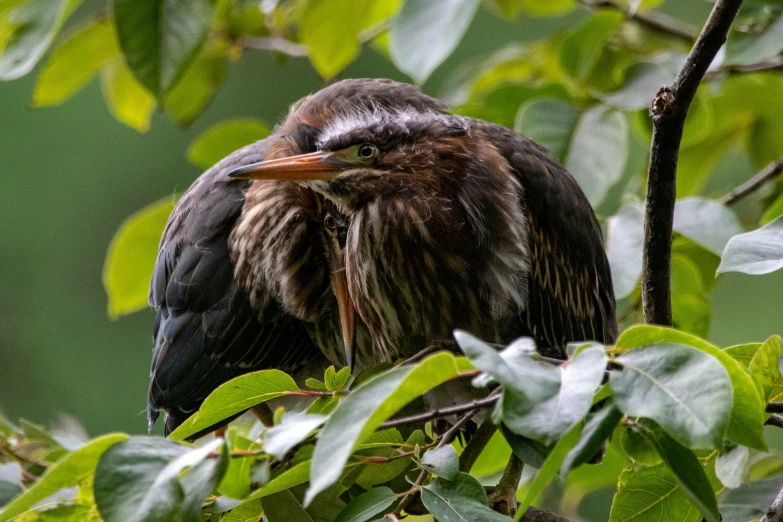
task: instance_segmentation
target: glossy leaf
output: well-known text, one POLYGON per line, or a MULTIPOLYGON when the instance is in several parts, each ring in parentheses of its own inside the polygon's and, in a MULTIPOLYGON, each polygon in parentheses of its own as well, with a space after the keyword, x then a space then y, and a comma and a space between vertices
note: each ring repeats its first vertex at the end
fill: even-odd
POLYGON ((390 44, 391 58, 396 66, 420 84, 424 83, 432 73, 455 49, 464 35, 474 16, 479 4, 479 0, 407 0, 393 22, 390 34, 390 44))
POLYGON ((298 499, 291 492, 286 490, 274 494, 267 497, 263 502, 265 518, 271 522, 314 522, 313 518, 309 514, 300 503, 298 499))
POLYGON ((561 101, 539 97, 521 106, 516 123, 516 130, 545 146, 556 155, 577 181, 587 197, 594 206, 602 202, 608 191, 620 178, 625 168, 628 151, 628 126, 626 116, 605 106, 598 106, 582 111, 561 101))
POLYGON ((265 452, 279 459, 283 459, 288 452, 305 439, 316 429, 322 425, 326 420, 326 416, 292 412, 284 415, 281 423, 268 429, 264 436, 264 448, 265 452))
POLYGON ((674 230, 693 240, 717 255, 721 255, 732 236, 741 233, 742 229, 734 213, 724 205, 715 201, 694 197, 679 199, 675 205, 674 222, 674 230))
POLYGON ((671 295, 674 326, 684 331, 705 337, 709 332, 712 310, 701 276, 698 266, 687 257, 676 254, 672 256, 671 267, 671 295))
POLYGON ((100 20, 86 26, 62 43, 52 54, 41 71, 33 95, 33 105, 37 107, 56 105, 70 98, 90 81, 104 65, 119 53, 112 25, 107 20, 100 20))
POLYGON ((622 372, 613 372, 610 379, 614 398, 619 409, 628 416, 649 418, 657 422, 678 441, 689 448, 712 448, 721 446, 730 420, 730 412, 733 402, 731 382, 727 371, 717 359, 701 351, 681 344, 660 343, 629 351, 613 360, 624 368, 622 372), (699 375, 701 384, 698 388, 692 384, 692 375, 699 375))
POLYGON ((334 522, 363 522, 374 519, 375 516, 382 513, 393 504, 397 497, 395 493, 387 487, 379 487, 366 492, 353 499, 339 514, 334 522))
POLYGON ((599 453, 603 444, 610 436, 615 428, 622 418, 622 414, 614 405, 610 404, 592 417, 585 425, 583 429, 578 442, 569 452, 564 460, 559 473, 564 477, 573 469, 584 463, 588 462, 599 453))
POLYGON ((595 345, 582 349, 565 365, 558 367, 561 382, 558 393, 554 396, 543 401, 537 401, 509 388, 503 390, 502 408, 503 422, 509 429, 521 435, 547 444, 555 441, 569 431, 586 416, 592 404, 594 394, 601 384, 608 359, 602 346, 595 345))
POLYGON ((723 351, 734 359, 745 368, 748 369, 750 363, 753 357, 760 347, 761 347, 762 343, 748 343, 746 344, 736 345, 724 349, 723 351))
POLYGON ((168 436, 174 440, 183 440, 223 420, 264 402, 299 390, 296 384, 290 376, 278 370, 262 370, 237 377, 225 383, 212 392, 204 402, 197 413, 193 415, 168 436))
POLYGON ((103 284, 109 298, 108 313, 112 319, 146 308, 150 282, 157 253, 158 245, 167 221, 176 201, 172 198, 166 198, 146 207, 127 218, 115 234, 109 247, 103 271, 103 284))
POLYGON ((749 365, 748 369, 760 384, 763 391, 763 396, 765 402, 776 401, 783 396, 783 379, 780 368, 780 358, 783 357, 783 342, 780 336, 772 336, 761 345, 754 355, 749 365))
POLYGON ((702 465, 692 451, 684 447, 663 431, 656 431, 649 437, 655 447, 665 463, 670 469, 686 497, 697 507, 708 522, 721 522, 715 495, 702 465))
POLYGON ((93 440, 79 449, 65 456, 55 464, 47 469, 41 478, 21 495, 17 497, 0 512, 0 522, 5 522, 26 511, 42 500, 54 494, 61 489, 78 485, 91 478, 101 455, 114 445, 126 440, 129 436, 117 433, 104 435, 93 440))
POLYGON ((101 70, 101 86, 104 97, 112 115, 119 121, 141 133, 145 133, 149 130, 152 113, 156 106, 155 99, 135 78, 125 64, 123 58, 117 57, 101 70))
POLYGON ((268 127, 262 121, 250 119, 226 120, 213 126, 199 136, 191 145, 188 150, 188 160, 193 164, 206 170, 232 152, 268 136, 270 132, 268 127))
POLYGON ((448 480, 456 480, 459 473, 459 464, 456 449, 450 445, 426 451, 421 460, 421 467, 438 476, 448 480))
POLYGON ((607 105, 623 110, 635 110, 647 108, 662 85, 671 85, 676 74, 669 68, 661 64, 650 62, 639 62, 628 68, 623 86, 619 90, 608 93, 595 93, 607 105))
POLYGON ((60 29, 68 17, 80 4, 82 0, 32 0, 14 8, 10 13, 8 21, 13 29, 9 40, 5 44, 0 57, 0 80, 11 80, 19 78, 30 72, 35 66, 49 47, 60 29))
POLYGON ((647 467, 656 465, 662 463, 662 458, 656 448, 645 434, 643 429, 638 423, 634 423, 629 426, 623 426, 618 432, 620 445, 625 455, 635 463, 647 467))
MULTIPOLYGON (((219 486, 218 490, 221 494, 234 499, 240 499, 245 497, 250 493, 251 483, 250 473, 251 469, 251 465, 255 462, 255 458, 251 457, 243 457, 241 458, 231 458, 225 474, 219 486)), ((230 426, 227 431, 227 439, 229 443, 229 447, 233 450, 258 451, 263 447, 259 444, 246 438, 234 427, 230 426)))
POLYGON ((412 467, 411 457, 399 457, 398 449, 404 444, 410 447, 420 446, 424 444, 426 438, 424 432, 416 429, 405 442, 397 429, 390 429, 374 433, 363 443, 358 446, 357 453, 368 456, 377 456, 389 458, 396 457, 391 461, 382 465, 372 464, 365 466, 356 479, 356 484, 368 490, 377 485, 387 483, 412 467))
POLYGON ((227 49, 224 43, 208 43, 195 58, 176 83, 167 94, 163 105, 167 113, 178 123, 183 126, 187 126, 195 120, 206 108, 223 82, 227 65, 227 49))
POLYGON ((718 456, 716 463, 716 475, 723 485, 729 488, 739 488, 747 479, 750 461, 750 453, 748 448, 743 446, 737 446, 726 454, 718 456))
POLYGON ((454 481, 443 478, 437 478, 421 489, 422 502, 435 519, 441 522, 457 522, 472 521, 493 522, 510 522, 511 519, 492 510, 488 507, 488 499, 484 488, 476 479, 465 473, 459 473, 454 481))
POLYGON ((303 484, 307 482, 310 470, 311 461, 308 460, 297 464, 282 473, 252 493, 242 501, 243 502, 236 507, 241 509, 260 499, 262 499, 268 496, 303 484))
POLYGON ((374 377, 355 389, 338 404, 323 427, 314 451, 309 488, 304 501, 308 505, 316 495, 338 481, 343 468, 354 448, 368 436, 384 421, 409 402, 442 383, 457 376, 458 370, 455 358, 451 353, 441 352, 428 357, 415 366, 400 366, 374 377))
POLYGON ((582 429, 582 425, 578 424, 559 440, 539 470, 529 487, 527 492, 519 505, 517 513, 516 520, 520 520, 521 517, 526 511, 536 500, 555 476, 561 469, 566 458, 571 450, 575 447, 579 440, 582 429))
MULTIPOLYGON (((497 429, 477 460, 469 471, 473 476, 484 476, 493 474, 504 469, 508 463, 512 453, 512 449, 503 434, 502 429, 497 429)), ((490 419, 484 422, 491 422, 490 419)), ((543 462, 543 457, 540 462, 543 462)))
POLYGON ((113 10, 118 39, 127 63, 136 78, 152 93, 159 99, 173 86, 193 59, 206 35, 212 12, 211 0, 177 0, 172 2, 156 0, 113 0, 113 10))
POLYGON ((618 482, 618 491, 613 500, 609 522, 646 521, 666 520, 668 522, 698 522, 702 521, 702 515, 691 503, 685 495, 677 481, 667 466, 663 463, 656 466, 638 469, 630 468, 623 471, 618 482))
POLYGON ((623 332, 617 341, 616 347, 627 350, 657 343, 674 343, 688 345, 704 352, 714 357, 721 363, 728 373, 732 383, 733 403, 727 437, 734 443, 748 446, 761 451, 767 451, 763 430, 764 406, 754 380, 741 364, 724 351, 693 335, 673 329, 651 325, 636 325, 623 332))
POLYGON ((726 491, 721 497, 719 508, 723 517, 722 522, 744 522, 763 518, 783 486, 783 475, 778 475, 752 483, 744 484, 736 489, 726 491))
POLYGON ((537 469, 541 468, 552 450, 552 446, 547 446, 542 443, 517 434, 513 432, 503 425, 501 425, 500 430, 511 448, 514 455, 524 463, 537 469))
POLYGON ((606 254, 609 261, 612 277, 612 281, 616 299, 621 299, 628 296, 636 286, 642 272, 642 258, 644 234, 644 212, 639 204, 627 204, 621 208, 619 212, 607 220, 606 254))
POLYGON ((753 275, 759 275, 773 272, 783 267, 783 217, 779 217, 770 223, 759 229, 732 237, 727 243, 717 273, 738 272, 753 275))
POLYGON ((336 3, 331 0, 307 0, 303 7, 300 22, 300 34, 302 43, 307 46, 309 58, 317 71, 325 78, 333 78, 355 59, 360 51, 358 36, 368 12, 368 2, 364 0, 346 0, 336 3))
POLYGON ((212 462, 205 462, 209 454, 223 444, 222 439, 216 439, 198 449, 192 450, 161 438, 143 436, 131 438, 114 446, 104 453, 96 467, 94 489, 96 503, 105 522, 136 520, 142 522, 165 521, 175 519, 194 522, 200 520, 200 506, 207 494, 214 488, 227 467, 229 456, 225 447, 220 458, 212 462), (204 475, 200 471, 203 465, 211 473, 204 475), (195 481, 186 482, 187 476, 196 477, 195 481), (185 475, 180 476, 184 469, 190 469, 185 475), (205 491, 203 481, 208 485, 205 491))

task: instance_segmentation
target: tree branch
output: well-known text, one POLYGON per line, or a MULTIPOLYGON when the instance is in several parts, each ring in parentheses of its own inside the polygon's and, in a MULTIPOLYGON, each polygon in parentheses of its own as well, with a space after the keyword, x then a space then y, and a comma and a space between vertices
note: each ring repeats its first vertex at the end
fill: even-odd
POLYGON ((437 409, 419 414, 390 420, 383 423, 378 429, 385 429, 407 424, 420 423, 426 422, 435 419, 459 413, 468 412, 493 405, 498 399, 498 394, 493 392, 494 394, 483 399, 479 399, 463 404, 441 409, 437 409))
POLYGON ((576 522, 576 521, 558 514, 549 512, 535 507, 529 507, 522 518, 520 522, 576 522))
POLYGON ((722 66, 705 74, 705 79, 709 80, 722 75, 727 74, 747 73, 771 70, 778 70, 783 69, 783 54, 757 63, 742 65, 732 65, 722 66))
POLYGON ((629 19, 647 28, 663 34, 677 38, 684 41, 689 44, 693 43, 696 32, 691 26, 671 17, 658 13, 641 13, 631 10, 627 7, 613 0, 580 0, 580 4, 591 11, 602 9, 614 10, 623 14, 629 19))
POLYGON ((769 419, 765 422, 765 424, 777 427, 783 429, 783 416, 776 414, 772 414, 769 419))
POLYGON ((273 51, 293 57, 305 57, 309 55, 306 47, 279 37, 271 37, 245 37, 240 40, 240 44, 244 47, 259 50, 273 51))
POLYGON ((779 175, 783 170, 783 157, 773 161, 762 170, 747 181, 723 196, 719 201, 725 205, 731 205, 735 203, 758 189, 766 183, 779 175))
POLYGON ((674 207, 676 196, 676 177, 677 161, 686 115, 700 82, 718 51, 725 41, 731 24, 743 0, 718 0, 696 42, 687 57, 672 86, 663 87, 653 100, 650 111, 654 126, 649 165, 645 217, 645 236, 642 284, 643 308, 646 322, 668 326, 672 325, 671 291, 670 284, 672 232, 674 207))
POLYGON ((783 413, 783 402, 771 402, 767 404, 766 408, 766 412, 769 413, 783 413))
POLYGON ((772 505, 760 522, 783 522, 783 489, 778 494, 772 505))

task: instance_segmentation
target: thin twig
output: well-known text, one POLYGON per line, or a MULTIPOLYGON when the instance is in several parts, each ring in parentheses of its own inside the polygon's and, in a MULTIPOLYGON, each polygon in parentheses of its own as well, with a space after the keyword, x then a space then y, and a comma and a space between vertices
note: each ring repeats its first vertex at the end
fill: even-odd
POLYGON ((783 522, 783 488, 778 494, 773 503, 765 515, 760 522, 783 522))
POLYGON ((773 179, 783 172, 783 157, 771 162, 762 170, 747 181, 723 196, 719 201, 725 205, 731 205, 735 203, 758 189, 767 182, 773 179))
POLYGON ((293 57, 304 57, 308 56, 308 52, 305 46, 295 43, 280 37, 270 36, 272 37, 243 37, 239 43, 244 47, 259 50, 273 51, 293 57))
POLYGON ((645 237, 642 282, 643 308, 646 322, 668 326, 672 326, 671 287, 671 256, 673 217, 676 194, 676 178, 677 162, 685 119, 699 84, 721 46, 725 43, 728 31, 743 0, 717 0, 703 29, 671 87, 663 87, 653 100, 650 110, 654 126, 648 173, 647 196, 645 211, 645 237))
POLYGON ((776 414, 772 414, 765 424, 773 426, 780 428, 783 428, 783 416, 776 414))
POLYGON ((590 10, 607 9, 617 11, 623 14, 629 19, 634 21, 640 25, 660 33, 680 39, 690 44, 694 41, 696 32, 694 28, 674 18, 658 13, 641 13, 631 10, 626 6, 612 0, 599 0, 595 1, 587 0, 580 0, 580 4, 584 7, 590 10))
POLYGON ((491 406, 498 400, 497 394, 482 399, 478 399, 467 403, 450 407, 433 410, 419 414, 390 420, 383 423, 378 429, 385 429, 395 427, 402 425, 427 422, 434 419, 478 409, 491 406))
POLYGON ((783 69, 783 54, 772 58, 755 63, 742 65, 725 65, 717 68, 706 73, 704 79, 709 80, 723 75, 727 75, 783 69))

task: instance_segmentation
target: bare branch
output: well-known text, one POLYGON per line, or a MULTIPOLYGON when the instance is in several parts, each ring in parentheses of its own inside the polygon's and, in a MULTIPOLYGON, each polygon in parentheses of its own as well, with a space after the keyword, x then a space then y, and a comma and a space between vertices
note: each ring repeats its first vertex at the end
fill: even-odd
POLYGON ((731 205, 735 203, 758 189, 767 182, 773 179, 783 172, 783 157, 773 161, 762 170, 744 183, 723 196, 719 201, 726 205, 731 205))
POLYGON ((751 64, 741 65, 728 65, 720 67, 705 74, 705 79, 707 80, 727 74, 729 75, 733 74, 757 72, 771 70, 779 70, 783 69, 783 54, 763 61, 751 64))
POLYGON ((765 422, 765 424, 777 427, 783 429, 783 416, 776 414, 772 414, 769 419, 765 422))
POLYGON ((525 522, 576 522, 576 521, 558 514, 549 512, 535 507, 529 507, 520 521, 525 522))
POLYGON ((580 0, 581 5, 592 11, 601 9, 605 9, 617 11, 623 14, 629 19, 647 28, 666 35, 680 39, 690 44, 694 42, 696 31, 694 28, 674 18, 658 13, 651 12, 647 13, 641 13, 631 10, 627 7, 613 0, 580 0))
POLYGON ((378 429, 385 429, 402 425, 426 422, 438 418, 479 409, 491 406, 498 400, 498 394, 494 394, 483 399, 479 399, 463 404, 441 409, 437 409, 419 414, 390 420, 383 423, 378 429))
POLYGON ((725 43, 728 31, 743 0, 717 0, 702 31, 672 85, 662 88, 653 100, 650 110, 654 126, 648 174, 644 254, 642 282, 643 307, 646 322, 672 326, 671 289, 671 250, 674 206, 676 197, 676 179, 677 161, 686 115, 700 82, 721 46, 725 43))
POLYGON ((273 37, 245 37, 240 40, 240 44, 244 47, 259 50, 273 51, 293 57, 304 57, 308 56, 308 52, 305 46, 295 43, 280 37, 273 37))
POLYGON ((783 489, 778 494, 772 505, 760 522, 783 522, 783 489))
POLYGON ((769 413, 783 413, 783 402, 771 402, 767 404, 766 408, 766 412, 769 413))

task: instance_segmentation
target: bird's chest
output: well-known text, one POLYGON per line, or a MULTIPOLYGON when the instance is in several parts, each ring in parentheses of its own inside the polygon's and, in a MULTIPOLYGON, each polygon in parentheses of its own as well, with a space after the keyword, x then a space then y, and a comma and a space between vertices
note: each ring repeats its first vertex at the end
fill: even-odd
POLYGON ((346 265, 349 288, 353 302, 372 338, 376 355, 388 360, 414 353, 435 341, 450 339, 455 328, 465 329, 488 340, 499 339, 507 328, 506 322, 517 317, 524 301, 525 290, 526 250, 521 246, 490 244, 480 244, 459 212, 451 211, 437 216, 431 205, 403 205, 399 202, 387 203, 385 209, 382 202, 371 204, 355 215, 348 232, 346 248, 346 265))

